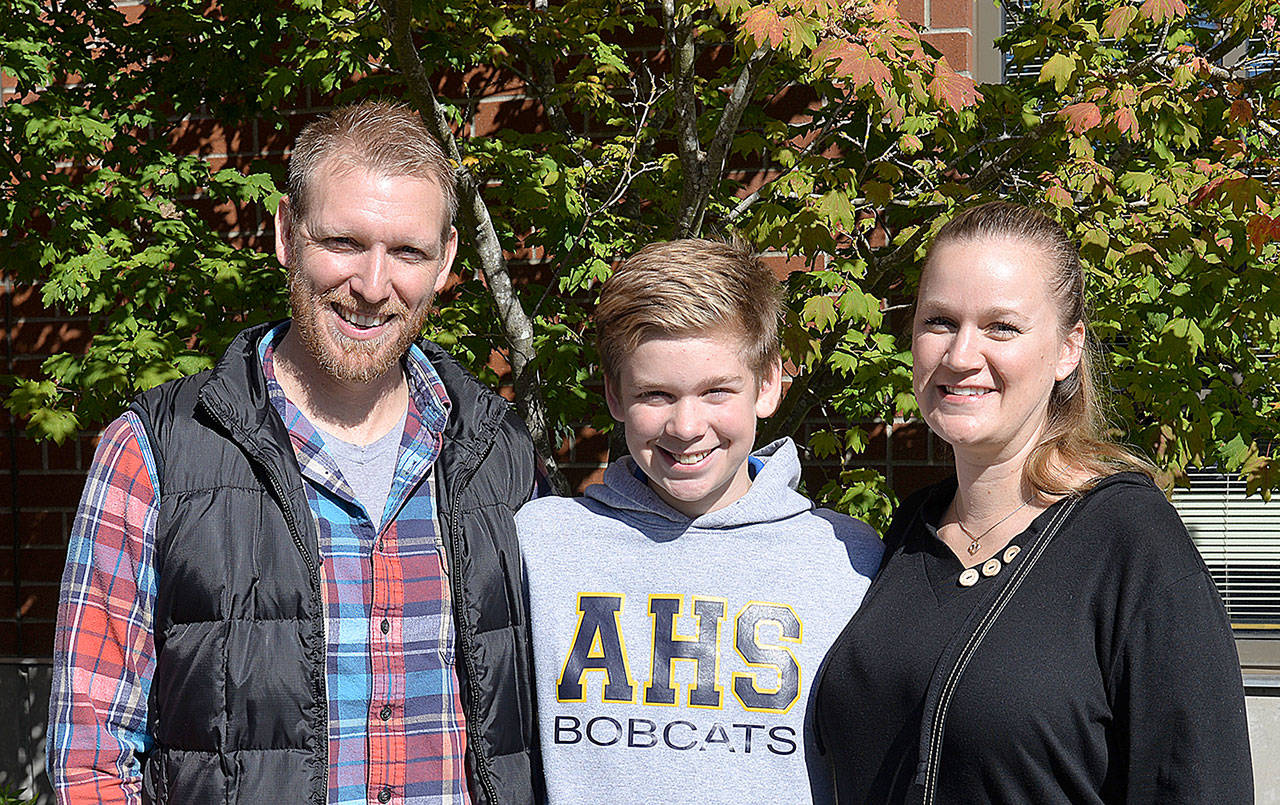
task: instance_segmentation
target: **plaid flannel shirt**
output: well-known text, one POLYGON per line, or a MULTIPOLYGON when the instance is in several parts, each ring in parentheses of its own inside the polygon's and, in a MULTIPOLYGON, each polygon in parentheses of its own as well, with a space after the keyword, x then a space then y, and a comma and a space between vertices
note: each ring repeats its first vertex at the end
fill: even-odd
MULTIPOLYGON (((272 402, 289 431, 316 525, 322 561, 329 719, 329 802, 391 802, 466 803, 465 728, 454 661, 454 628, 444 550, 437 530, 432 468, 441 448, 448 401, 444 387, 421 351, 412 347, 406 361, 410 402, 393 482, 382 522, 375 526, 324 449, 323 437, 285 396, 274 376, 272 354, 284 326, 269 333, 258 347, 272 402)), ((109 425, 100 442, 73 529, 60 600, 49 736, 49 773, 62 802, 140 802, 140 755, 154 744, 147 730, 147 698, 155 665, 153 623, 156 584, 153 553, 158 505, 154 491, 155 467, 143 427, 131 412, 109 425)))

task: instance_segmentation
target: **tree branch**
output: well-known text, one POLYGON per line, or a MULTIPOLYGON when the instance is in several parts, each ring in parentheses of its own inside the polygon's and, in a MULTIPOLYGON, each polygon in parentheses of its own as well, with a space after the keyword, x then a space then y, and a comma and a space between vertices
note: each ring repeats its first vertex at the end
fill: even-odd
POLYGON ((671 58, 672 66, 674 103, 676 114, 676 143, 678 156, 685 176, 677 217, 676 236, 683 237, 694 233, 690 212, 698 207, 697 199, 703 180, 705 155, 702 149, 697 127, 697 111, 694 34, 692 16, 677 17, 675 0, 662 0, 662 10, 665 42, 671 58))
POLYGON ((446 119, 445 111, 432 90, 429 77, 413 42, 410 24, 412 17, 410 0, 378 0, 394 56, 405 78, 409 99, 423 116, 428 128, 441 143, 446 154, 457 167, 459 205, 466 233, 475 247, 484 279, 497 308, 501 329, 508 346, 507 358, 512 368, 517 407, 528 425, 549 477, 558 493, 568 492, 567 484, 555 461, 550 421, 536 374, 525 371, 535 356, 533 323, 522 307, 513 287, 504 253, 490 214, 475 177, 462 164, 458 143, 446 119))

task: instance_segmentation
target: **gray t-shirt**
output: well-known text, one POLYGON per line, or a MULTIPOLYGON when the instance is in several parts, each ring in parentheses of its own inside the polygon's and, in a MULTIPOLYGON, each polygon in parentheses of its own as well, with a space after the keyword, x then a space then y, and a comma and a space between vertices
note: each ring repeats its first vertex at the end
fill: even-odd
POLYGON ((375 528, 380 527, 393 482, 399 450, 407 419, 407 406, 397 423, 385 434, 368 445, 356 445, 321 430, 326 452, 334 462, 352 490, 358 503, 364 508, 375 528))

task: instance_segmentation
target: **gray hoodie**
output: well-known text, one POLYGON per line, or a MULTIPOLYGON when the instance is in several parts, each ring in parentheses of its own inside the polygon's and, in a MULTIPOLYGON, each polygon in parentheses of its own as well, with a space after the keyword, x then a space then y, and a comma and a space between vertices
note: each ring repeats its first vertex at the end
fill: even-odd
POLYGON ((755 477, 746 495, 728 506, 691 520, 665 503, 648 487, 629 456, 613 464, 583 498, 543 498, 528 503, 517 515, 532 626, 541 745, 550 803, 786 803, 831 801, 831 789, 812 737, 813 680, 827 650, 859 604, 882 556, 882 543, 862 521, 819 508, 796 490, 801 471, 794 443, 784 438, 754 453, 755 477))

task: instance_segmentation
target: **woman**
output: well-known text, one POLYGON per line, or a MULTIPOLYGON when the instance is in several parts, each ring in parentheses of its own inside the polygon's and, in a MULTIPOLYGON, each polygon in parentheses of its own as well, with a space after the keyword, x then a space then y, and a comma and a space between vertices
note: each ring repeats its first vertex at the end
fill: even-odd
POLYGON ((1081 266, 1074 246, 1059 226, 1041 214, 1014 204, 992 203, 968 210, 944 226, 931 247, 921 279, 913 326, 914 389, 924 420, 954 450, 955 478, 916 493, 901 506, 886 536, 886 560, 866 599, 829 654, 818 692, 818 726, 842 802, 1035 803, 1071 802, 1252 803, 1252 777, 1241 677, 1229 623, 1210 576, 1175 512, 1151 479, 1150 465, 1107 439, 1091 368, 1081 266))

